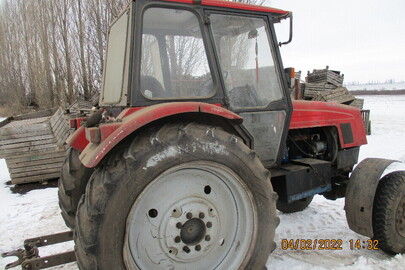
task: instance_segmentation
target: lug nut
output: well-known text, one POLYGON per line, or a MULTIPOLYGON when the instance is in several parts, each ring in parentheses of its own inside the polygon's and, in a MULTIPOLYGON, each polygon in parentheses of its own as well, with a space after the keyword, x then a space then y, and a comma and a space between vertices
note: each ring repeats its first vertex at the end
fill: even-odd
POLYGON ((176 236, 175 238, 175 242, 178 243, 182 242, 181 241, 181 237, 180 236, 176 236))
POLYGON ((210 241, 211 239, 210 235, 206 235, 205 238, 206 241, 210 241))
POLYGON ((189 253, 190 251, 190 250, 188 246, 184 246, 183 249, 184 252, 189 253))
POLYGON ((207 228, 211 228, 212 227, 212 223, 211 222, 207 222, 207 225, 206 223, 207 228))
POLYGON ((195 246, 195 250, 198 251, 202 250, 201 249, 201 247, 202 246, 199 245, 195 246))
POLYGON ((187 213, 186 217, 187 219, 191 219, 193 216, 191 212, 190 212, 188 213, 187 213))
POLYGON ((200 219, 204 219, 205 216, 204 213, 200 212, 202 213, 199 213, 199 217, 200 219))
POLYGON ((180 222, 179 221, 176 225, 177 228, 180 229, 182 228, 182 223, 180 222))

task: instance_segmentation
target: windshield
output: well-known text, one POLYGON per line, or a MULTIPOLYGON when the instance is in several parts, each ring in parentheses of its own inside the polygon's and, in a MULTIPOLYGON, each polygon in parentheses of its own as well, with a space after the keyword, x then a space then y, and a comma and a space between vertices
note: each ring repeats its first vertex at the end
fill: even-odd
POLYGON ((198 19, 194 13, 190 11, 178 9, 156 8, 150 8, 145 11, 143 19, 142 52, 141 67, 140 90, 145 97, 151 99, 167 99, 200 98, 209 97, 214 94, 213 84, 205 48, 198 19))
POLYGON ((266 107, 270 102, 282 99, 282 93, 280 81, 275 66, 269 40, 266 22, 260 18, 254 18, 232 15, 224 15, 214 14, 210 16, 211 27, 225 83, 226 90, 231 108, 245 108, 266 107))

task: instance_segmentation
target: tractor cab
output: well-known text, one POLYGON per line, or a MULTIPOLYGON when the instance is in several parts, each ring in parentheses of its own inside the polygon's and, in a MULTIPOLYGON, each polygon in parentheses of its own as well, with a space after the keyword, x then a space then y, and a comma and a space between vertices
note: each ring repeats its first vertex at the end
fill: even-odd
POLYGON ((143 107, 161 103, 194 101, 215 104, 235 112, 244 119, 244 126, 253 137, 254 148, 268 168, 282 159, 281 142, 285 137, 292 109, 288 87, 278 50, 278 44, 275 37, 273 24, 283 18, 288 17, 290 13, 272 8, 249 6, 250 10, 242 9, 248 5, 239 4, 229 9, 227 2, 204 1, 147 1, 139 0, 131 3, 113 24, 109 33, 108 48, 101 102, 102 106, 143 107))

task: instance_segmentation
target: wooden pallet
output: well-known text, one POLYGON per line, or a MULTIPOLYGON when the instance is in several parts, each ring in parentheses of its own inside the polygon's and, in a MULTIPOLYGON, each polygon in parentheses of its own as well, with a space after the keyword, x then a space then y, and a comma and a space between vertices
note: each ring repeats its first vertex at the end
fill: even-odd
POLYGON ((66 151, 64 143, 70 132, 68 123, 62 109, 60 108, 56 110, 49 110, 50 113, 55 112, 50 116, 29 119, 29 117, 41 116, 45 113, 38 113, 27 116, 15 117, 0 129, 0 158, 5 158, 9 169, 13 184, 18 184, 32 182, 39 182, 58 177, 64 160, 66 151))
POLYGON ((304 97, 307 98, 314 98, 319 92, 320 91, 327 91, 336 89, 336 86, 326 83, 305 83, 304 92, 304 97))
POLYGON ((327 69, 323 69, 319 70, 313 70, 313 72, 312 73, 308 73, 307 78, 307 82, 310 83, 328 83, 336 86, 337 87, 342 86, 344 78, 342 74, 341 76, 339 71, 334 71, 327 69))
POLYGON ((334 90, 324 91, 319 91, 317 95, 313 98, 313 100, 318 101, 323 101, 327 102, 340 103, 340 104, 353 101, 355 98, 354 96, 350 94, 348 90, 344 87, 339 87, 334 90))
POLYGON ((355 107, 359 109, 363 109, 364 101, 364 99, 360 99, 356 98, 352 101, 344 104, 349 105, 355 107))

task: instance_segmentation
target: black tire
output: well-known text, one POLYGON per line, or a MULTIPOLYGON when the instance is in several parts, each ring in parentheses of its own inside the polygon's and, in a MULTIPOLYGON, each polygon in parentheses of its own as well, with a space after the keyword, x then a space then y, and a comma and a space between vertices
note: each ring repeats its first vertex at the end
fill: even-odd
POLYGON ((302 211, 307 208, 312 201, 313 200, 313 196, 311 196, 306 198, 289 203, 287 203, 283 201, 278 200, 276 205, 278 210, 284 213, 293 213, 297 212, 302 211))
MULTIPOLYGON (((104 269, 139 269, 135 262, 130 266, 126 265, 132 258, 125 252, 127 233, 127 222, 136 219, 130 219, 134 202, 146 200, 147 196, 139 197, 163 175, 177 167, 182 166, 188 169, 191 164, 207 163, 229 168, 242 179, 244 188, 249 188, 251 196, 250 200, 257 212, 255 228, 251 242, 248 242, 248 251, 245 255, 241 264, 244 269, 265 269, 265 265, 269 255, 276 246, 274 239, 275 229, 279 222, 275 206, 277 198, 277 194, 273 192, 269 176, 269 171, 265 169, 255 153, 242 143, 240 139, 219 129, 205 126, 201 124, 191 123, 187 124, 170 124, 144 132, 126 145, 121 145, 121 149, 116 149, 96 170, 92 176, 87 187, 85 196, 80 201, 76 220, 75 239, 75 247, 79 268, 83 270, 104 269), (167 149, 179 148, 178 155, 167 154, 167 149), (151 159, 154 163, 153 168, 145 169, 151 159), (219 147, 219 151, 212 151, 211 146, 219 147)), ((148 215, 152 217, 150 211, 155 210, 154 215, 167 215, 155 209, 142 208, 142 214, 136 216, 138 220, 148 215)), ((149 269, 168 269, 159 263, 149 269)), ((202 269, 210 269, 214 267, 208 264, 202 269)), ((165 256, 169 256, 168 252, 158 254, 165 256)), ((228 265, 218 269, 230 269, 228 265)), ((183 269, 196 269, 187 267, 183 269)), ((240 246, 247 244, 242 242, 240 246)), ((210 252, 215 256, 216 252, 210 252)))
POLYGON ((374 239, 378 240, 378 247, 388 253, 391 254, 405 253, 405 171, 395 171, 385 176, 381 179, 376 192, 373 209, 373 225, 374 239))
POLYGON ((94 169, 90 169, 83 166, 79 159, 79 152, 73 148, 69 148, 61 172, 61 176, 58 183, 58 191, 59 205, 61 210, 61 214, 66 224, 69 228, 74 229, 75 223, 75 217, 78 204, 81 197, 85 192, 86 186, 94 169))

